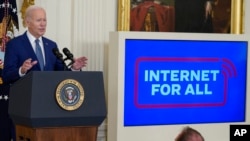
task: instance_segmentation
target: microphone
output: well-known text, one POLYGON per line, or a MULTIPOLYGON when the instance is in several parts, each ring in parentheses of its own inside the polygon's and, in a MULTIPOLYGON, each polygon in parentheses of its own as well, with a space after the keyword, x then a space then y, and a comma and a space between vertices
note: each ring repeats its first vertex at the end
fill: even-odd
POLYGON ((59 52, 58 48, 53 48, 52 50, 54 54, 56 57, 64 62, 63 55, 59 52))
POLYGON ((72 65, 74 62, 73 54, 66 48, 63 48, 63 52, 66 56, 67 57, 63 60, 71 60, 71 63, 68 64, 68 66, 72 65))
POLYGON ((64 66, 64 70, 66 70, 67 66, 64 59, 63 60, 63 56, 60 52, 58 48, 53 48, 52 50, 55 56, 63 62, 64 66))

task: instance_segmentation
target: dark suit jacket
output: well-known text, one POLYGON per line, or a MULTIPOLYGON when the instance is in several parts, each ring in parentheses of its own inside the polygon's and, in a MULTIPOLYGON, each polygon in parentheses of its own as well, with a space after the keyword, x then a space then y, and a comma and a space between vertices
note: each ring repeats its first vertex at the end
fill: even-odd
POLYGON ((205 5, 207 1, 214 1, 212 0, 175 0, 175 32, 193 32, 200 33, 198 32, 205 33, 209 33, 213 32, 212 21, 211 17, 208 17, 210 18, 206 20, 205 17, 205 5))
MULTIPOLYGON (((6 48, 4 60, 4 66, 2 76, 4 84, 5 83, 12 83, 16 81, 20 78, 19 73, 19 69, 20 67, 26 59, 31 58, 32 60, 33 61, 38 60, 30 42, 27 36, 26 31, 24 34, 17 37, 11 40, 6 44, 6 48)), ((54 55, 52 50, 53 48, 57 48, 57 44, 55 42, 44 37, 42 37, 43 45, 44 45, 45 59, 45 64, 44 71, 59 71, 64 70, 64 66, 63 62, 54 55)), ((27 73, 31 71, 41 71, 39 64, 38 62, 37 64, 32 67, 27 73)))

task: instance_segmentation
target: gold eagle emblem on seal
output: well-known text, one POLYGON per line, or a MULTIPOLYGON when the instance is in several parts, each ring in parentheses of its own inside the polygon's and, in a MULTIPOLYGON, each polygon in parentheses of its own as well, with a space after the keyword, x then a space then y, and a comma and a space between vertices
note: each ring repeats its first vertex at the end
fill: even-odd
POLYGON ((63 81, 59 83, 59 84, 57 87, 55 97, 56 95, 56 100, 58 104, 62 109, 70 111, 78 109, 82 104, 84 100, 84 90, 81 84, 77 81, 73 79, 67 79, 63 81))

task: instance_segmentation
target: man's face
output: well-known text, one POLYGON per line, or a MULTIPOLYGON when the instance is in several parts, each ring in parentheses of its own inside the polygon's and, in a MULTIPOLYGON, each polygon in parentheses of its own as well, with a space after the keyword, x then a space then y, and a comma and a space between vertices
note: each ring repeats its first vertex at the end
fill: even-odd
POLYGON ((27 19, 26 23, 30 33, 37 38, 40 38, 38 37, 43 36, 46 31, 47 20, 46 19, 46 14, 44 10, 40 9, 35 9, 37 10, 32 11, 31 17, 27 19))

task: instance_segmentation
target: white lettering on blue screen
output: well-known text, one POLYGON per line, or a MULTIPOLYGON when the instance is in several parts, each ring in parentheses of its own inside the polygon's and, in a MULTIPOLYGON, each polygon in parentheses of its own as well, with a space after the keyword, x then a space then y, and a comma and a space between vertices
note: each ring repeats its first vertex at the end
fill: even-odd
POLYGON ((182 87, 178 82, 191 82, 184 88, 184 95, 211 95, 213 94, 212 90, 209 89, 209 82, 213 82, 217 81, 218 75, 220 74, 220 70, 145 70, 144 73, 144 81, 150 83, 152 83, 151 94, 152 96, 157 95, 159 94, 164 96, 171 95, 181 95, 181 91, 182 87), (167 84, 167 82, 172 82, 170 83, 172 84, 167 84), (162 82, 166 82, 166 83, 163 84, 162 82), (199 82, 203 82, 203 83, 199 83, 199 82))

